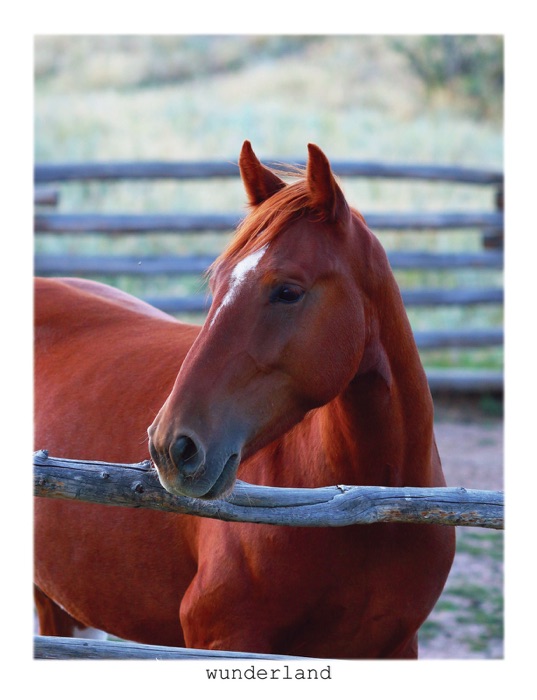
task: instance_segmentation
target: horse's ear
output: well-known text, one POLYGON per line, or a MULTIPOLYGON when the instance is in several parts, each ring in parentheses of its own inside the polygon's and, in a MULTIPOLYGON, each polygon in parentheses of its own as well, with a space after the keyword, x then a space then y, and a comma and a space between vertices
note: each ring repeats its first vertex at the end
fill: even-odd
POLYGON ((309 156, 307 166, 307 181, 310 194, 312 207, 320 211, 327 220, 334 221, 347 217, 349 213, 349 208, 344 195, 332 173, 330 164, 327 158, 320 148, 314 144, 308 144, 309 156))
POLYGON ((285 186, 285 182, 269 169, 263 166, 256 156, 249 141, 245 141, 242 148, 239 160, 239 167, 244 186, 247 194, 249 203, 254 206, 261 203, 285 186))

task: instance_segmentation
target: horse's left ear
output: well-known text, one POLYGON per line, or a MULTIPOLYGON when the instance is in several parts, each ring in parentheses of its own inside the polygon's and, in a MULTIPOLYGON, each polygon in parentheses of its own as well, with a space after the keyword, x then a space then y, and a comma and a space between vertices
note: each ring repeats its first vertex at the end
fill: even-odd
POLYGON ((249 141, 245 141, 242 148, 239 160, 239 165, 241 176, 248 198, 250 205, 254 206, 260 204, 271 196, 280 189, 285 186, 285 182, 269 169, 262 165, 256 156, 249 141))
POLYGON ((314 144, 308 144, 307 182, 313 207, 318 210, 330 221, 340 220, 349 216, 349 208, 344 195, 333 175, 329 161, 320 148, 314 144))

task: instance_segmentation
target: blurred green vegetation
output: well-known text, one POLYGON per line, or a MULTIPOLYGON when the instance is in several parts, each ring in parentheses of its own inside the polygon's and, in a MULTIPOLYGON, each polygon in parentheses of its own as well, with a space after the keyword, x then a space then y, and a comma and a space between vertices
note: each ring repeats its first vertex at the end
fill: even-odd
POLYGON ((414 99, 434 99, 436 93, 449 93, 452 105, 471 114, 499 120, 501 116, 503 81, 503 42, 500 36, 443 35, 425 36, 367 36, 265 35, 209 36, 197 35, 153 36, 108 35, 104 36, 58 36, 36 37, 35 72, 37 87, 44 89, 57 89, 70 91, 111 89, 125 91, 198 81, 206 77, 238 72, 293 56, 307 60, 319 56, 329 69, 336 66, 343 70, 342 82, 346 84, 346 100, 349 105, 355 100, 362 83, 370 93, 373 82, 380 76, 382 84, 388 79, 387 70, 406 77, 405 86, 412 91, 414 99))
POLYGON ((502 101, 496 98, 503 93, 503 45, 497 36, 473 36, 439 35, 441 36, 397 37, 391 40, 392 47, 406 57, 409 66, 425 87, 431 100, 438 99, 439 95, 455 96, 458 102, 463 104, 466 111, 478 117, 497 119, 501 117, 502 101))

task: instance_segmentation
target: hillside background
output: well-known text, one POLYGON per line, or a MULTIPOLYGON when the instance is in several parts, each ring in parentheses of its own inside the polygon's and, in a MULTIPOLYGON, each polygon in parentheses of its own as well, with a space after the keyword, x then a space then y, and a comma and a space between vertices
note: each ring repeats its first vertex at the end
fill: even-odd
POLYGON ((41 160, 118 158, 169 158, 234 157, 244 138, 249 138, 261 153, 295 156, 303 153, 307 140, 316 140, 334 157, 406 160, 502 167, 502 136, 503 58, 501 37, 443 36, 426 37, 326 36, 152 36, 35 37, 36 99, 36 159, 41 160))

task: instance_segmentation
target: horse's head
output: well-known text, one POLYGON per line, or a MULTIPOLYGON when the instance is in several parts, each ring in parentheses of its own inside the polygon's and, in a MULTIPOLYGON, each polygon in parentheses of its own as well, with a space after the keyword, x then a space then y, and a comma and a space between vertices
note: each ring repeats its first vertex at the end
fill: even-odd
POLYGON ((355 377, 362 361, 370 324, 366 321, 368 264, 371 260, 371 236, 358 212, 351 210, 332 173, 327 158, 317 146, 309 145, 309 158, 304 178, 289 184, 259 162, 247 141, 240 156, 240 170, 251 208, 230 246, 213 266, 210 282, 214 299, 207 318, 178 375, 173 390, 148 431, 150 451, 163 485, 172 493, 213 499, 232 489, 240 461, 264 447, 302 420, 307 412, 336 398, 355 377))

